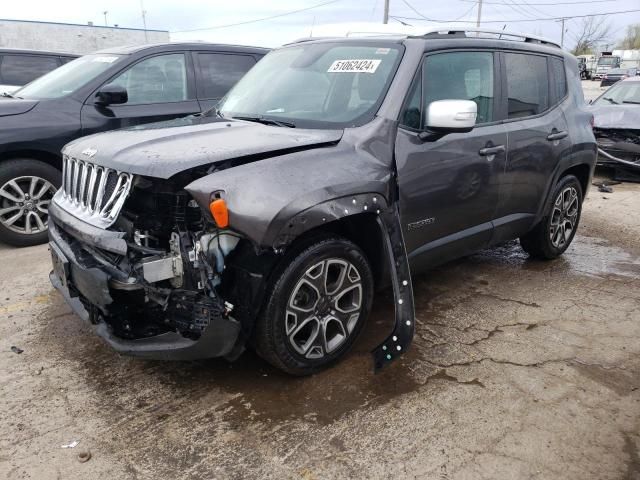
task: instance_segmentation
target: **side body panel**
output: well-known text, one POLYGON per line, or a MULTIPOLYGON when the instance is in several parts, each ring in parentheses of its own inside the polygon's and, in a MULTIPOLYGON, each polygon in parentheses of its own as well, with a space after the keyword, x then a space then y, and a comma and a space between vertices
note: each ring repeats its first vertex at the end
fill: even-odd
POLYGON ((72 98, 62 98, 60 99, 40 101, 35 107, 22 114, 0 117, 0 156, 11 156, 15 151, 22 155, 26 152, 43 152, 53 157, 59 157, 62 147, 70 141, 80 136, 80 112, 81 104, 72 98))
POLYGON ((402 225, 408 251, 414 266, 419 270, 472 252, 485 247, 490 242, 494 214, 500 194, 500 179, 505 163, 505 152, 488 157, 479 155, 479 151, 488 146, 506 145, 506 135, 501 125, 478 127, 468 134, 451 134, 433 142, 421 142, 415 134, 400 129, 396 149, 402 225))

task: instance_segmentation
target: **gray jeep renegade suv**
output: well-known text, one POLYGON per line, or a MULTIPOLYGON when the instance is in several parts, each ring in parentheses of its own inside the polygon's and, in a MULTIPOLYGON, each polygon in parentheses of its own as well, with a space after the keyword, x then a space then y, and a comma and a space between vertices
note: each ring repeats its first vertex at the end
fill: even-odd
POLYGON ((120 353, 159 359, 236 358, 248 343, 271 364, 293 374, 310 374, 336 361, 350 348, 368 317, 375 288, 391 280, 396 306, 394 332, 373 352, 375 368, 381 368, 408 349, 415 327, 410 274, 516 237, 530 256, 548 260, 563 254, 574 237, 597 156, 590 115, 585 111, 577 60, 548 40, 515 34, 440 30, 413 37, 335 38, 294 42, 270 53, 255 66, 213 110, 187 118, 94 135, 74 141, 64 148, 63 185, 50 205, 50 244, 54 267, 50 280, 79 315, 93 324, 98 335, 120 353))

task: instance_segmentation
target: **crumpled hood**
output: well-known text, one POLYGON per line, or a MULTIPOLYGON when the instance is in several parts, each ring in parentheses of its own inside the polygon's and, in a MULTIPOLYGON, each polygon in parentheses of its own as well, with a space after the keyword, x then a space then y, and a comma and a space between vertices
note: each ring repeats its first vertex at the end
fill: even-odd
POLYGON ((38 104, 38 100, 33 100, 13 98, 3 97, 0 96, 0 117, 4 116, 17 115, 29 112, 31 110, 38 104))
POLYGON ((594 127, 604 129, 640 129, 640 105, 613 105, 593 106, 589 109, 594 116, 594 127))
POLYGON ((343 130, 316 130, 269 126, 251 122, 231 120, 214 117, 190 117, 92 135, 71 142, 63 148, 63 154, 125 172, 159 178, 168 178, 183 171, 196 167, 258 154, 277 154, 302 148, 311 148, 337 142, 342 138, 343 130))

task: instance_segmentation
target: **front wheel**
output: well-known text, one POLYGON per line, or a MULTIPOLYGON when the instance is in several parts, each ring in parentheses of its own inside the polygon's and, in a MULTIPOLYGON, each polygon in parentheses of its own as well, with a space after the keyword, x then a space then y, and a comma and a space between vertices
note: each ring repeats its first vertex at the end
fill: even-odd
POLYGON ((43 243, 47 241, 48 211, 49 204, 61 182, 61 175, 60 171, 48 164, 32 159, 16 159, 0 163, 0 241, 15 246, 21 247, 35 245, 43 243))
POLYGON ((544 217, 536 227, 528 233, 520 238, 521 247, 532 257, 542 259, 553 259, 558 257, 568 248, 576 233, 581 214, 583 195, 581 184, 575 176, 567 175, 560 180, 552 193, 551 200, 544 217))
POLYGON ((255 341, 257 352, 272 365, 288 373, 296 375, 308 375, 327 367, 345 354, 356 339, 370 311, 373 297, 374 282, 370 266, 362 250, 350 241, 337 237, 319 239, 286 259, 285 266, 273 281, 264 311, 256 326, 255 341))

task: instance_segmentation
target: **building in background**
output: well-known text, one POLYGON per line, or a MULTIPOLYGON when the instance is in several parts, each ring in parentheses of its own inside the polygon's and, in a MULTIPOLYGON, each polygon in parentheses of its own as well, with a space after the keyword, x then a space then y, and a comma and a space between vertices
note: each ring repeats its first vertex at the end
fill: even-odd
POLYGON ((136 45, 148 43, 160 43, 169 41, 169 32, 162 30, 148 30, 94 25, 90 22, 86 25, 47 22, 0 19, 0 48, 18 48, 22 49, 56 51, 77 54, 85 54, 102 49, 126 45, 136 45))

